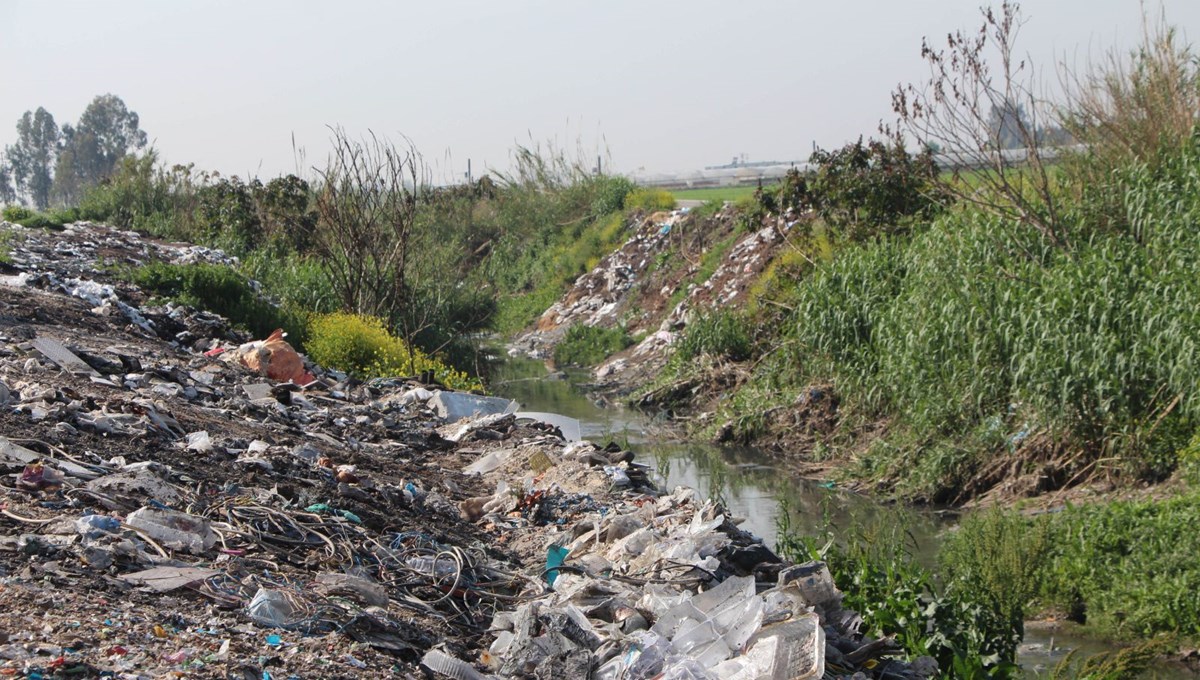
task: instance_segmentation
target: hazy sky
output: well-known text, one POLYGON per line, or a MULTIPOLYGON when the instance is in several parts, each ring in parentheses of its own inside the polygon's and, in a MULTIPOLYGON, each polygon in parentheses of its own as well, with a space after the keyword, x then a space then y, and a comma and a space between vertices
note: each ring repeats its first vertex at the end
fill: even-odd
MULTIPOLYGON (((326 154, 327 125, 410 137, 442 176, 463 172, 470 157, 477 176, 483 166, 505 168, 514 144, 554 141, 573 150, 580 143, 588 156, 605 149, 616 171, 688 171, 746 154, 751 161, 805 159, 815 142, 827 148, 872 132, 891 113, 889 93, 897 83, 921 79, 920 39, 978 25, 980 3, 967 0, 795 0, 727 1, 431 0, 424 2, 288 1, 116 1, 0 0, 0 144, 12 143, 20 113, 44 105, 59 122, 74 122, 94 95, 111 92, 125 99, 165 159, 232 174, 272 175, 294 169, 292 135, 312 161, 326 154)), ((1139 0, 1027 0, 1020 48, 1048 67, 1065 55, 1079 61, 1114 44, 1132 45, 1141 34, 1139 0)), ((1164 0, 1168 20, 1195 36, 1200 34, 1200 0, 1164 0)))

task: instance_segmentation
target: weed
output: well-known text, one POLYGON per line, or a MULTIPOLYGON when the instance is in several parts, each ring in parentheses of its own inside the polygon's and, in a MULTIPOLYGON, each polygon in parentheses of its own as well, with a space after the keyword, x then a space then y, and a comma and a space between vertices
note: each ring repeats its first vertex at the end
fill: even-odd
POLYGON ((1049 680, 1133 680, 1142 677, 1153 661, 1170 651, 1171 644, 1165 639, 1159 638, 1121 649, 1115 652, 1102 652, 1091 656, 1081 661, 1077 660, 1073 651, 1058 663, 1048 676, 1049 680))
POLYGON ((77 221, 81 218, 78 209, 71 208, 41 212, 34 211, 22 206, 13 205, 4 208, 2 216, 5 221, 12 222, 31 229, 61 229, 65 224, 77 221))
POLYGON ((560 365, 572 365, 586 367, 598 364, 609 356, 632 345, 633 341, 623 328, 603 328, 592 326, 576 325, 568 329, 562 341, 554 349, 554 361, 560 365))
POLYGON ((626 211, 640 210, 647 212, 653 212, 673 209, 676 204, 676 198, 669 192, 663 189, 639 188, 630 192, 625 196, 624 207, 626 211))
POLYGON ((675 357, 679 361, 689 361, 701 355, 709 355, 726 358, 733 361, 742 361, 749 358, 752 352, 752 342, 747 330, 747 323, 741 315, 725 311, 718 311, 700 315, 690 320, 676 343, 675 357))
POLYGON ((995 608, 996 594, 981 592, 955 580, 943 583, 913 558, 914 544, 899 522, 856 522, 837 533, 845 539, 837 543, 831 530, 828 536, 800 536, 790 530, 788 508, 782 510, 777 545, 780 554, 798 561, 825 559, 837 585, 845 594, 845 606, 862 614, 865 633, 874 637, 892 635, 909 656, 928 655, 936 659, 946 678, 1013 678, 1019 669, 1013 661, 1021 635, 1020 623, 995 608))
POLYGON ((233 324, 246 328, 256 337, 265 337, 277 328, 283 328, 296 345, 303 347, 307 322, 304 313, 276 306, 258 295, 245 277, 227 266, 199 263, 182 265, 162 263, 151 263, 128 271, 126 277, 147 292, 226 316, 233 324))
POLYGON ((415 376, 428 372, 438 381, 451 389, 466 390, 478 390, 482 388, 479 381, 405 344, 403 340, 389 333, 382 321, 376 318, 346 313, 334 313, 314 316, 309 329, 309 339, 306 346, 309 356, 318 364, 344 371, 359 378, 415 376))
POLYGON ((810 159, 818 168, 807 181, 800 185, 798 176, 792 183, 800 186, 790 192, 798 195, 793 200, 812 202, 818 215, 830 226, 845 230, 852 239, 860 240, 882 233, 894 232, 913 218, 927 218, 935 212, 938 205, 931 190, 937 172, 929 151, 911 156, 900 143, 888 143, 872 140, 865 145, 861 139, 832 152, 816 151, 810 159))

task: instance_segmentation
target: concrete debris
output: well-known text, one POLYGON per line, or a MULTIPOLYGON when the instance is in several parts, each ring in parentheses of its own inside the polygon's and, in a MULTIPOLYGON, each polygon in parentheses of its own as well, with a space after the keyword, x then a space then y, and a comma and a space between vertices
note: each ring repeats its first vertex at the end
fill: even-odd
POLYGON ((0 629, 0 675, 118 677, 356 678, 381 676, 663 678, 933 677, 937 667, 901 661, 887 642, 864 637, 821 564, 790 565, 733 523, 720 505, 682 487, 665 494, 630 450, 578 440, 578 423, 552 414, 515 413, 515 405, 459 395, 411 380, 357 381, 295 359, 278 336, 256 343, 220 318, 185 307, 150 305, 145 294, 95 265, 98 258, 135 265, 157 259, 224 261, 220 252, 167 243, 81 222, 59 233, 25 230, 11 244, 18 285, 0 285, 6 323, 0 327, 0 629), (90 370, 62 370, 64 357, 33 342, 50 337, 90 370), (125 305, 149 322, 144 326, 112 303, 108 312, 78 293, 87 290, 125 305), (433 402, 471 409, 453 422, 433 402), (287 384, 301 368, 314 379, 303 388, 287 384), (96 282, 71 292, 59 283, 70 279, 96 282), (249 343, 258 366, 240 361, 249 343))

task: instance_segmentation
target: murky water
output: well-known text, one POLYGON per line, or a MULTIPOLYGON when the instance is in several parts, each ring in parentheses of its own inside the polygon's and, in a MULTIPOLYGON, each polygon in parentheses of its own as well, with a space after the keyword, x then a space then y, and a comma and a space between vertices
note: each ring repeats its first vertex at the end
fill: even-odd
POLYGON ((820 536, 856 521, 865 522, 902 513, 921 558, 930 558, 936 551, 936 535, 945 522, 933 513, 924 513, 880 504, 866 497, 813 481, 782 474, 762 452, 752 448, 723 447, 701 442, 681 442, 671 437, 643 414, 622 408, 597 406, 572 385, 574 380, 585 380, 587 376, 571 375, 561 380, 545 379, 549 372, 540 361, 513 359, 498 367, 490 382, 494 393, 521 402, 523 410, 558 413, 581 420, 583 438, 602 444, 613 441, 634 451, 639 462, 653 467, 664 489, 687 485, 707 496, 720 499, 734 516, 743 520, 740 527, 762 538, 773 547, 785 505, 792 528, 806 534, 820 536))
MULTIPOLYGON (((871 526, 884 519, 906 531, 917 560, 931 567, 937 553, 939 533, 950 526, 950 519, 936 513, 883 504, 864 496, 810 480, 799 479, 776 468, 763 453, 752 448, 721 447, 701 442, 679 442, 643 414, 621 408, 596 406, 574 384, 588 380, 586 374, 567 374, 564 379, 553 379, 543 362, 513 358, 496 366, 490 383, 493 393, 521 402, 523 410, 557 413, 580 420, 583 438, 602 444, 612 440, 635 451, 638 462, 654 467, 665 489, 686 484, 702 494, 721 499, 732 514, 744 520, 740 527, 762 537, 767 544, 774 547, 784 508, 792 529, 810 536, 837 535, 839 529, 855 524, 871 526)), ((1051 629, 1030 624, 1018 658, 1029 678, 1042 677, 1074 648, 1078 658, 1115 649, 1110 644, 1087 637, 1069 625, 1051 629)), ((1144 677, 1173 680, 1198 677, 1180 665, 1162 663, 1144 677)))

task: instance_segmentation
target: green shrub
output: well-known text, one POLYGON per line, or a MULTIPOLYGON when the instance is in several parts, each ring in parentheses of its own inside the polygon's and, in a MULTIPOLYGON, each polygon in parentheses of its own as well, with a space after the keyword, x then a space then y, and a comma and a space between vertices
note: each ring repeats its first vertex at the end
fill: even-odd
POLYGON ((1010 511, 995 511, 967 518, 945 543, 938 557, 946 576, 1001 603, 1001 610, 1011 614, 1023 606, 1034 605, 1086 624, 1096 633, 1127 639, 1146 639, 1163 633, 1180 635, 1189 640, 1200 640, 1200 564, 1195 560, 1200 540, 1193 528, 1200 519, 1200 496, 1193 491, 1167 500, 1122 501, 1066 508, 1059 512, 1027 518, 1010 511))
POLYGON ((21 206, 7 206, 3 212, 4 220, 14 223, 20 224, 24 227, 34 229, 61 229, 65 224, 79 220, 79 212, 74 209, 67 209, 44 212, 37 212, 21 206))
POLYGON ((1023 637, 1023 624, 1028 607, 1038 592, 1037 570, 1041 567, 1050 547, 1047 532, 1014 513, 992 511, 973 515, 964 520, 957 531, 950 534, 939 550, 938 562, 943 579, 955 589, 971 593, 974 598, 985 603, 1017 634, 1014 645, 1023 637))
POLYGON ((299 348, 303 347, 308 323, 304 313, 279 307, 260 297, 251 287, 249 281, 235 270, 226 266, 202 263, 180 265, 157 262, 130 270, 128 278, 145 291, 224 316, 234 324, 245 328, 256 337, 265 337, 278 327, 287 331, 292 342, 299 348))
POLYGON ((627 197, 636 187, 631 180, 621 176, 614 176, 605 175, 588 179, 578 183, 571 188, 576 191, 581 191, 592 195, 591 211, 594 217, 601 217, 620 210, 625 204, 627 197))
POLYGON ((1200 121, 1200 60, 1192 46, 1181 39, 1182 33, 1161 19, 1155 23, 1144 14, 1143 41, 1127 54, 1114 49, 1079 73, 1066 73, 1067 102, 1060 112, 1063 125, 1081 151, 1065 154, 1061 164, 1069 186, 1085 203, 1091 228, 1122 228, 1124 220, 1123 195, 1111 190, 1111 176, 1134 165, 1143 165, 1153 172, 1193 144, 1192 137, 1200 121))
POLYGON ((23 206, 15 205, 11 205, 4 208, 2 214, 4 220, 13 223, 25 225, 25 221, 33 218, 36 213, 32 210, 23 206))
POLYGON ((1194 557, 1200 549, 1200 538, 1194 528, 1200 519, 1200 497, 1193 492, 1164 501, 1135 501, 1076 507, 1035 520, 1047 530, 1049 550, 1038 574, 1042 604, 1070 614, 1102 632, 1125 637, 1149 637, 1161 632, 1177 633, 1193 640, 1200 639, 1200 564, 1194 557))
POLYGON ((638 188, 625 195, 624 204, 625 211, 640 210, 651 212, 674 209, 676 202, 675 198, 668 190, 653 188, 638 188))
POLYGON ((829 225, 845 229, 852 238, 861 239, 882 231, 894 231, 913 217, 928 217, 937 209, 937 203, 930 197, 937 170, 928 151, 913 156, 900 144, 871 140, 864 146, 861 137, 857 142, 831 152, 820 150, 813 153, 810 161, 818 166, 807 183, 799 183, 799 177, 793 177, 787 191, 787 200, 801 201, 810 198, 817 212, 829 225))
POLYGON ((303 310, 313 313, 328 313, 338 310, 338 302, 323 270, 313 257, 270 248, 264 248, 250 253, 242 259, 241 270, 249 278, 260 282, 264 290, 283 307, 303 310))
POLYGON ((554 349, 554 361, 560 365, 572 365, 586 367, 598 364, 609 356, 632 345, 634 340, 621 328, 602 328, 593 326, 575 325, 568 329, 562 341, 554 349))
POLYGON ((687 361, 705 354, 735 361, 742 361, 750 358, 752 351, 752 341, 748 331, 748 323, 744 316, 733 312, 716 311, 700 315, 690 320, 675 344, 675 357, 680 361, 687 361))
POLYGON ((456 370, 437 359, 426 355, 418 349, 409 347, 400 339, 390 334, 380 319, 341 312, 314 316, 311 322, 306 349, 311 359, 322 366, 344 371, 359 378, 417 376, 428 371, 439 381, 451 389, 466 390, 480 390, 482 386, 478 379, 456 370))
POLYGON ((863 633, 878 638, 891 635, 908 656, 928 655, 936 659, 945 678, 1016 678, 1020 670, 1015 664, 1016 650, 1022 636, 1022 622, 997 609, 995 594, 980 591, 956 579, 942 580, 913 557, 915 545, 901 522, 884 521, 860 522, 824 536, 803 536, 792 531, 788 523, 789 512, 786 506, 781 513, 777 547, 779 554, 795 561, 826 560, 836 585, 845 594, 844 605, 863 616, 863 633))

